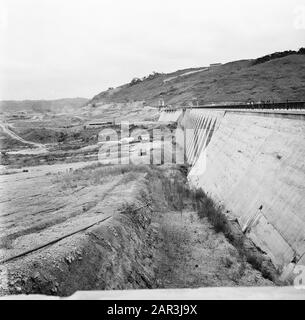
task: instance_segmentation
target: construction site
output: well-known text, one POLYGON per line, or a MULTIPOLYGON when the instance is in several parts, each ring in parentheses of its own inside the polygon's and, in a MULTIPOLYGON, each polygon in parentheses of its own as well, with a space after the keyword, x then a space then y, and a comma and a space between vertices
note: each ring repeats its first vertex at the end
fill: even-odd
MULTIPOLYGON (((192 288, 215 287, 289 287, 295 278, 294 269, 305 263, 304 258, 304 163, 305 103, 276 104, 270 108, 244 105, 167 108, 147 108, 135 122, 131 122, 127 138, 122 127, 113 122, 94 124, 92 128, 79 123, 68 129, 62 142, 40 143, 26 140, 17 134, 29 126, 28 120, 15 120, 1 124, 4 138, 16 141, 15 150, 2 152, 1 195, 1 294, 39 294, 67 296, 82 290, 103 290, 192 288)), ((137 104, 132 104, 129 108, 136 108, 137 104)))
POLYGON ((82 298, 85 290, 89 296, 137 295, 140 291, 141 297, 160 296, 198 297, 287 298, 304 299, 303 273, 305 264, 305 142, 305 56, 302 48, 297 51, 285 51, 253 59, 211 64, 205 67, 190 68, 167 73, 154 72, 142 78, 134 78, 128 83, 102 91, 90 99, 83 98, 48 100, 0 101, 0 144, 1 150, 0 187, 0 296, 5 297, 26 297, 30 295, 82 298))

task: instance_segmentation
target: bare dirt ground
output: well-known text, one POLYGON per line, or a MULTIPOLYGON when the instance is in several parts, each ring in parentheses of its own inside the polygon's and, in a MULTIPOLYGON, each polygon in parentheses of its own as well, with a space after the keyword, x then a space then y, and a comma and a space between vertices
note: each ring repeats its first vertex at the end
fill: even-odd
POLYGON ((189 210, 183 210, 182 214, 178 211, 170 211, 162 213, 158 213, 153 220, 158 230, 160 235, 157 239, 156 247, 157 253, 157 262, 158 270, 156 274, 157 282, 159 288, 190 288, 212 286, 269 286, 274 284, 272 282, 262 277, 261 273, 253 268, 241 258, 236 248, 231 245, 222 233, 216 233, 207 219, 203 219, 199 220, 197 213, 189 210))
MULTIPOLYGON (((1 176, 1 186, 2 192, 1 196, 0 229, 1 234, 0 241, 0 261, 5 260, 22 253, 37 248, 104 218, 111 216, 117 206, 121 205, 132 192, 132 180, 136 180, 136 174, 128 181, 119 171, 107 176, 107 172, 99 175, 97 170, 94 177, 86 175, 90 169, 86 169, 85 173, 81 172, 78 174, 71 171, 71 166, 55 165, 44 168, 36 168, 36 173, 29 175, 23 173, 1 176), (73 179, 75 174, 78 179, 73 179)), ((81 164, 77 163, 79 169, 81 164)))
MULTIPOLYGON (((178 174, 178 180, 170 181, 172 187, 179 181, 183 183, 183 176, 178 169, 142 166, 103 166, 99 164, 93 164, 88 167, 54 173, 41 174, 31 179, 21 179, 15 190, 10 186, 11 193, 2 199, 1 228, 0 273, 8 272, 7 282, 0 282, 0 294, 15 293, 40 293, 65 296, 73 293, 78 290, 99 290, 149 288, 187 288, 211 286, 269 286, 274 284, 266 279, 240 256, 239 252, 228 241, 222 233, 217 233, 207 219, 199 219, 198 214, 191 207, 190 198, 185 199, 183 211, 172 209, 172 204, 177 202, 180 195, 173 189, 171 201, 167 181, 178 174)), ((4 177, 9 179, 13 174, 4 177)))

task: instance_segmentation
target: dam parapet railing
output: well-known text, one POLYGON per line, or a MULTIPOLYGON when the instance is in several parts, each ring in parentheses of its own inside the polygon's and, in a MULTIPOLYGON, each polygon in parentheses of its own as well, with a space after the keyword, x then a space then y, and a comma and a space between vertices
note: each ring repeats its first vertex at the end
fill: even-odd
POLYGON ((257 110, 255 109, 262 110, 260 109, 267 110, 304 110, 305 112, 305 101, 286 101, 284 102, 267 102, 237 103, 221 104, 201 105, 193 107, 193 108, 197 108, 222 109, 231 109, 238 110, 242 109, 251 110, 257 110))
POLYGON ((159 107, 159 111, 172 112, 179 110, 199 109, 228 110, 264 110, 262 111, 269 110, 296 110, 305 111, 305 101, 290 101, 286 101, 276 102, 250 102, 246 103, 242 102, 215 103, 206 104, 189 106, 179 106, 175 107, 171 106, 167 106, 159 107))

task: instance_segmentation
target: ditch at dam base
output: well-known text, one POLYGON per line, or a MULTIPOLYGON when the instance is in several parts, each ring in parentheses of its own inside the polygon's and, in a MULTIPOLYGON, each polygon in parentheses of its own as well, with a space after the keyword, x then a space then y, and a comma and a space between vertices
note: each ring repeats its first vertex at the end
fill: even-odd
POLYGON ((159 121, 171 121, 177 123, 177 145, 184 149, 187 163, 192 167, 187 178, 194 189, 202 189, 217 205, 221 207, 230 219, 236 220, 248 238, 252 240, 255 245, 268 255, 285 280, 292 281, 295 276, 294 269, 305 265, 305 201, 304 192, 305 170, 304 164, 305 150, 305 130, 304 111, 284 110, 241 110, 198 108, 162 112, 159 121), (195 133, 188 135, 188 130, 195 133))

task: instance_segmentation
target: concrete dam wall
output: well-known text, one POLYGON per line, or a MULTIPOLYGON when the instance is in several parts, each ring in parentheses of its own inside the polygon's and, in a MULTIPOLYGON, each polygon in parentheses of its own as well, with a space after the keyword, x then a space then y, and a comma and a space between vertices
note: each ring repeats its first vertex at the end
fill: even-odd
POLYGON ((179 112, 170 112, 165 115, 161 115, 161 120, 178 121, 178 127, 176 135, 177 144, 182 148, 184 143, 186 161, 192 166, 188 177, 192 186, 201 188, 219 204, 223 206, 226 213, 233 218, 237 218, 242 229, 253 241, 257 246, 269 255, 275 265, 283 272, 298 264, 305 264, 305 122, 304 115, 269 111, 270 112, 199 109, 193 109, 179 112))

